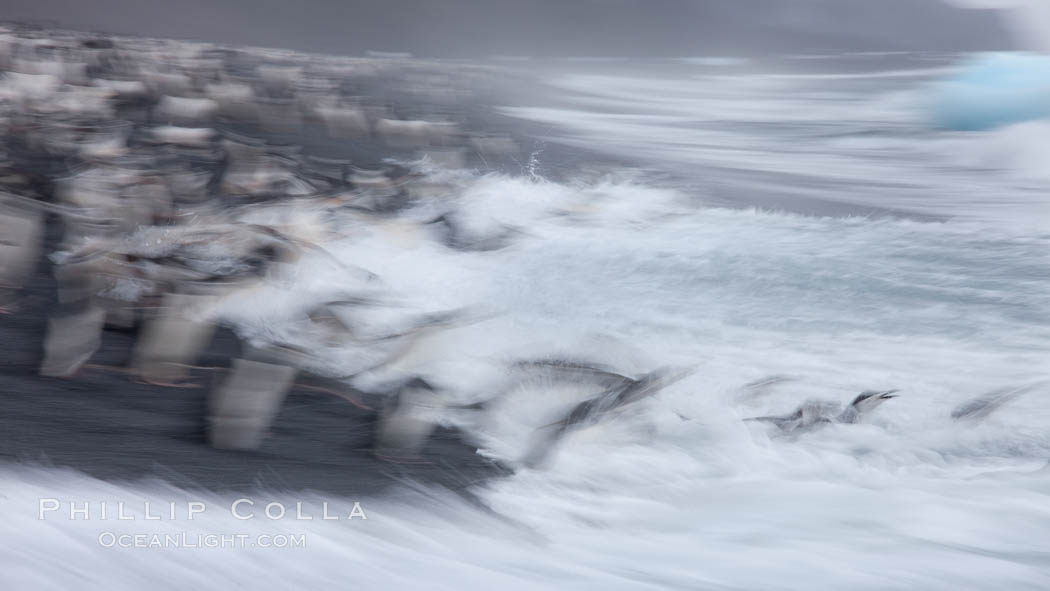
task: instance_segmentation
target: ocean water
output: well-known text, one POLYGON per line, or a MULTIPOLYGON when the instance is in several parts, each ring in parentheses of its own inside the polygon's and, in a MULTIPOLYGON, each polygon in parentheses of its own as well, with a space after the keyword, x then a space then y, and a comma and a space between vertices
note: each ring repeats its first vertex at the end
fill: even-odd
MULTIPOLYGON (((271 490, 257 491, 256 512, 271 499, 318 516, 324 501, 342 509, 360 501, 368 520, 235 519, 227 509, 236 496, 178 491, 165 482, 105 483, 62 469, 9 468, 0 473, 1 537, 20 551, 0 557, 0 570, 13 588, 198 589, 358 588, 365 589, 1044 589, 1050 586, 1050 154, 1050 123, 1036 121, 982 133, 932 131, 924 99, 926 85, 951 68, 956 56, 892 56, 815 56, 769 64, 698 60, 587 71, 585 62, 562 67, 548 77, 551 94, 506 105, 505 112, 548 129, 533 158, 540 164, 518 176, 435 172, 455 176, 465 229, 479 237, 513 228, 510 246, 487 252, 452 252, 409 223, 361 226, 324 246, 343 261, 369 268, 419 310, 469 306, 486 311, 484 320, 436 335, 402 363, 465 402, 486 396, 499 381, 501 363, 518 355, 588 352, 637 373, 666 365, 695 367, 693 374, 657 395, 565 438, 547 465, 476 487, 481 506, 406 482, 405 490, 384 498, 342 499, 271 490), (859 424, 836 424, 787 435, 744 418, 790 412, 807 399, 847 402, 862 390, 895 388, 901 391, 859 424), (101 533, 305 534, 307 548, 106 548, 99 543, 101 533), (545 179, 543 142, 583 146, 635 163, 611 172, 585 171, 556 182, 545 179), (38 498, 56 496, 79 501, 124 500, 137 521, 38 519, 38 498), (980 395, 1004 389, 1020 394, 984 420, 953 420, 951 411, 980 395), (178 502, 179 520, 144 521, 144 502, 178 502), (192 520, 181 517, 190 498, 210 507, 192 520), (785 378, 767 387, 746 387, 771 375, 785 378)), ((451 412, 442 420, 465 427, 485 454, 513 465, 522 457, 532 432, 580 392, 563 392, 540 382, 520 387, 480 416, 451 412)), ((287 311, 306 295, 343 287, 346 276, 321 260, 307 260, 289 281, 246 296, 254 305, 221 311, 247 331, 279 331, 287 311)), ((354 352, 331 351, 332 365, 347 362, 354 352)))

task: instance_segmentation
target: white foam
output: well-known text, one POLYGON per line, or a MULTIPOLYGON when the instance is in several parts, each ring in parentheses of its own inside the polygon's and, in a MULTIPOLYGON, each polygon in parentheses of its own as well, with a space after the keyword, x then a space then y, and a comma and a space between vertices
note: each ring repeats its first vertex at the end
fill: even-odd
POLYGON ((1037 161, 1042 154, 1030 138, 1004 137, 983 131, 958 142, 951 132, 929 130, 924 79, 944 71, 943 67, 858 74, 750 74, 730 76, 652 76, 571 74, 552 81, 567 92, 557 106, 533 105, 506 107, 506 114, 554 126, 549 136, 566 144, 611 153, 681 177, 690 185, 722 187, 732 198, 762 196, 758 203, 778 203, 790 211, 801 198, 927 215, 1040 228, 1050 216, 1045 194, 1050 186, 1031 173, 1028 166, 977 170, 959 165, 958 154, 944 149, 950 145, 972 152, 986 152, 1006 142, 1015 160, 1037 161))
MULTIPOLYGON (((466 194, 487 218, 528 228, 510 248, 486 253, 455 252, 424 238, 411 241, 384 225, 353 227, 346 239, 326 245, 338 258, 373 269, 404 300, 437 309, 481 302, 504 315, 454 332, 422 358, 417 368, 460 394, 477 395, 494 376, 484 369, 521 352, 572 351, 588 334, 601 333, 647 353, 639 366, 701 362, 699 373, 604 423, 568 435, 546 471, 525 470, 476 492, 506 521, 434 492, 409 498, 351 499, 306 495, 307 509, 361 500, 369 521, 236 521, 225 512, 233 495, 203 495, 215 510, 191 522, 36 520, 36 498, 184 501, 201 497, 159 484, 109 485, 64 471, 6 468, 1 476, 7 578, 29 588, 54 582, 130 590, 144 585, 219 589, 232 585, 326 587, 352 581, 356 588, 634 588, 645 584, 678 588, 715 587, 836 589, 1039 587, 1045 583, 1045 531, 1050 525, 1045 459, 1050 448, 1048 392, 1044 384, 1001 409, 984 423, 964 424, 948 418, 953 407, 989 389, 1047 379, 1050 305, 1045 270, 1047 235, 983 224, 808 217, 743 210, 686 208, 676 192, 623 181, 573 186, 492 176, 466 182, 466 194), (812 396, 844 402, 864 388, 901 388, 901 393, 862 424, 833 426, 796 437, 781 437, 741 418, 790 410, 812 396), (307 535, 307 550, 177 550, 99 548, 98 534, 112 531, 307 535), (795 377, 757 398, 745 396, 742 385, 778 373, 795 377)), ((514 460, 528 443, 531 431, 582 394, 532 387, 495 406, 473 428, 488 455, 514 460)), ((339 285, 339 270, 306 260, 311 272, 288 288, 286 302, 339 285)), ((262 490, 252 498, 293 503, 303 497, 262 490)), ((275 322, 250 305, 256 317, 241 322, 275 322)))

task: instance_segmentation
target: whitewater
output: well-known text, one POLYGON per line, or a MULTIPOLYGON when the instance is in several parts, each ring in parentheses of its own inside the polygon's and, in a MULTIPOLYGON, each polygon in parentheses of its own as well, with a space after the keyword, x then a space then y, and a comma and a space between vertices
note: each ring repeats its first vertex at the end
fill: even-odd
MULTIPOLYGON (((530 162, 514 175, 429 170, 455 179, 466 231, 480 237, 509 226, 516 231, 508 247, 485 252, 454 252, 406 224, 364 225, 323 246, 342 261, 370 269, 419 308, 438 310, 464 306, 486 310, 485 319, 442 334, 410 360, 416 371, 469 403, 491 387, 499 360, 519 354, 597 350, 641 371, 664 365, 696 367, 690 377, 598 424, 570 434, 543 469, 528 469, 473 487, 476 501, 410 482, 389 497, 352 499, 268 489, 249 496, 321 513, 321 503, 363 506, 368 520, 240 520, 223 510, 176 521, 145 521, 141 503, 198 500, 225 507, 241 495, 184 491, 163 480, 114 484, 55 467, 6 466, 0 472, 0 536, 19 551, 0 558, 8 589, 280 589, 284 588, 499 589, 1044 589, 1050 587, 1050 161, 1050 123, 1038 121, 969 134, 931 129, 924 107, 925 86, 950 70, 960 56, 909 55, 809 57, 795 65, 688 60, 586 72, 564 63, 547 77, 553 94, 506 105, 504 112, 545 130, 530 162), (122 533, 305 533, 306 549, 175 549, 100 547, 99 531, 122 533), (836 424, 787 435, 745 418, 790 412, 808 398, 845 402, 867 389, 899 389, 899 395, 859 424, 836 424), (82 500, 124 499, 139 520, 38 519, 40 497, 82 500), (594 149, 632 164, 552 174, 544 144, 594 149), (979 395, 1012 388, 1022 393, 982 421, 954 420, 951 412, 979 395)), ((482 454, 514 465, 533 426, 542 425, 560 395, 538 385, 487 410, 485 420, 451 413, 442 420, 468 430, 482 454)), ((222 312, 245 330, 272 330, 305 294, 339 288, 343 275, 321 259, 304 260, 294 282, 275 284, 222 312)))

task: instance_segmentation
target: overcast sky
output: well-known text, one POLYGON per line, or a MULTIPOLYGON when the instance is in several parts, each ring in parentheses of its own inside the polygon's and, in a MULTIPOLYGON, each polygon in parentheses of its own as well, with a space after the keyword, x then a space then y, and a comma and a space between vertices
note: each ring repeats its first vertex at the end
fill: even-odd
POLYGON ((752 54, 773 51, 817 51, 926 49, 942 50, 1010 48, 1011 42, 998 12, 951 7, 942 0, 353 0, 0 0, 0 16, 12 19, 50 20, 69 28, 203 40, 356 55, 368 50, 406 51, 423 56, 468 57, 490 55, 667 56, 752 54))

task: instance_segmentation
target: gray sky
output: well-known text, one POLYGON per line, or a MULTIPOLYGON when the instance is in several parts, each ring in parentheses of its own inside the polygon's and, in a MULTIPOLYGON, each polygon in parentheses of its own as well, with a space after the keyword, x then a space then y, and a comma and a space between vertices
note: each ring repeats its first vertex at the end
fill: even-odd
POLYGON ((69 28, 279 47, 334 53, 359 54, 366 50, 407 51, 423 56, 544 55, 607 56, 677 56, 804 51, 931 49, 940 50, 1009 48, 1011 44, 998 12, 951 7, 941 0, 357 0, 0 0, 0 16, 12 19, 50 20, 69 28))

